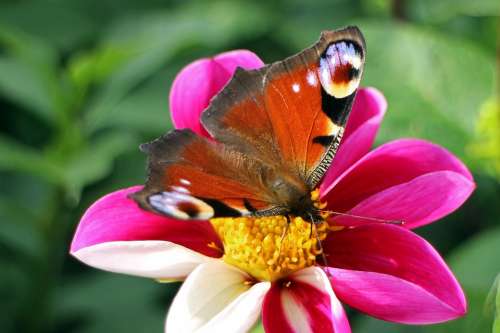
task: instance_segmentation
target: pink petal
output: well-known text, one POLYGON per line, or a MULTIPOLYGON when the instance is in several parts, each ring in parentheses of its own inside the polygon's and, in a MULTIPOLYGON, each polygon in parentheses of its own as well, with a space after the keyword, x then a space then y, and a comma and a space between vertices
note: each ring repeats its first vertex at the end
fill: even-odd
POLYGON ((338 151, 331 165, 324 178, 322 188, 327 184, 330 184, 349 167, 367 153, 373 144, 380 125, 383 119, 387 107, 387 103, 383 95, 379 91, 374 88, 365 88, 358 91, 351 114, 349 118, 344 136, 338 151))
POLYGON ((117 241, 102 243, 82 248, 72 253, 72 255, 82 262, 90 266, 100 269, 113 272, 157 279, 174 280, 182 280, 198 266, 211 261, 218 260, 211 257, 205 256, 180 245, 165 241, 117 241))
POLYGON ((380 319, 402 323, 425 324, 441 322, 462 316, 466 311, 466 302, 462 289, 444 261, 430 244, 412 232, 397 226, 389 225, 371 224, 331 233, 323 243, 329 266, 339 269, 330 269, 333 288, 341 300, 349 305, 380 319))
POLYGON ((217 235, 208 221, 181 221, 168 218, 141 209, 128 195, 140 190, 141 186, 136 186, 110 193, 97 201, 85 212, 80 222, 71 245, 71 253, 86 247, 101 243, 119 241, 160 240, 172 242, 211 257, 221 257, 221 252, 208 245, 212 243, 222 250, 222 245, 217 235))
POLYGON ((214 261, 199 266, 189 275, 176 296, 169 310, 166 322, 166 332, 196 332, 200 333, 221 332, 247 332, 253 325, 258 318, 264 296, 271 286, 270 282, 260 282, 252 286, 247 283, 252 279, 245 273, 232 266, 228 265, 221 261, 214 261))
POLYGON ((214 61, 219 65, 224 68, 227 73, 231 73, 230 77, 235 71, 237 67, 241 67, 245 69, 257 69, 264 66, 263 61, 254 53, 250 51, 246 50, 234 50, 232 51, 224 52, 214 57, 214 61))
POLYGON ((387 101, 381 92, 375 88, 371 87, 359 89, 356 95, 352 111, 349 118, 344 135, 345 140, 367 122, 373 122, 375 119, 375 124, 377 125, 377 129, 381 122, 387 108, 387 101))
POLYGON ((189 128, 199 134, 210 137, 199 121, 200 115, 204 109, 208 106, 211 99, 222 89, 232 76, 237 67, 248 69, 260 68, 264 65, 258 56, 247 50, 236 50, 217 55, 213 58, 206 58, 198 60, 188 65, 182 69, 173 82, 170 94, 170 109, 173 122, 176 128, 189 128))
POLYGON ((468 180, 473 181, 471 174, 459 159, 443 148, 439 146, 426 141, 415 139, 400 139, 384 144, 361 158, 330 184, 325 183, 322 188, 322 199, 328 202, 328 209, 340 212, 345 212, 351 209, 365 199, 390 187, 408 182, 417 177, 431 172, 442 171, 452 171, 460 174, 468 180))
MULTIPOLYGON (((425 174, 417 177, 408 182, 388 188, 365 199, 347 213, 354 215, 373 217, 381 219, 397 221, 404 221, 404 228, 415 228, 430 223, 443 217, 460 207, 471 194, 475 187, 474 183, 461 174, 451 171, 438 171, 425 174)), ((363 224, 371 221, 345 216, 338 216, 330 220, 332 224, 345 226, 363 224)))
POLYGON ((333 291, 326 275, 319 267, 309 267, 293 274, 285 280, 274 282, 264 300, 263 309, 263 324, 266 332, 299 332, 303 333, 322 332, 347 333, 351 332, 347 318, 341 305, 333 291))

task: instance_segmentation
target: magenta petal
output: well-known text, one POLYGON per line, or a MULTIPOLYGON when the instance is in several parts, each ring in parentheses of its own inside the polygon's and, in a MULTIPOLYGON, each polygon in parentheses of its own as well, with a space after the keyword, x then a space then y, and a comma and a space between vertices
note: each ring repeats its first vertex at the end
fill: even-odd
MULTIPOLYGON (((452 171, 439 171, 425 174, 405 183, 388 188, 365 199, 347 213, 354 215, 373 217, 386 220, 403 221, 406 228, 415 228, 432 222, 450 213, 463 204, 473 191, 475 187, 474 183, 460 174, 452 171)), ((345 216, 338 216, 331 220, 335 225, 354 225, 368 221, 345 216)))
POLYGON ((213 58, 209 58, 201 59, 190 64, 181 70, 173 82, 170 94, 170 109, 173 122, 176 128, 190 128, 195 132, 202 135, 209 136, 199 121, 201 112, 208 106, 210 101, 224 86, 229 80, 238 66, 247 69, 253 69, 263 66, 263 62, 252 52, 245 50, 238 50, 220 54, 213 58))
POLYGON ((71 245, 71 252, 73 253, 83 248, 100 243, 119 241, 158 240, 170 241, 211 257, 220 257, 222 253, 207 245, 212 242, 222 249, 222 245, 217 235, 208 221, 179 221, 151 213, 140 208, 128 195, 141 189, 140 185, 113 192, 99 199, 87 210, 81 219, 71 245))
POLYGON ((359 89, 356 95, 352 110, 348 121, 344 135, 344 139, 347 139, 351 135, 361 126, 367 122, 375 122, 378 129, 387 108, 387 101, 381 92, 375 88, 371 87, 359 89))
POLYGON ((456 310, 423 288, 415 284, 390 275, 372 272, 367 272, 329 268, 332 282, 336 291, 343 300, 350 305, 377 318, 389 321, 407 324, 432 324, 454 319, 464 314, 466 310, 456 310))
POLYGON ((285 314, 281 300, 281 291, 282 287, 279 282, 275 282, 277 283, 273 283, 270 289, 266 295, 264 299, 262 311, 262 320, 265 332, 269 333, 280 332, 286 333, 295 331, 285 316, 285 314))
POLYGON ((472 176, 462 162, 444 148, 423 140, 413 139, 402 139, 389 142, 381 146, 364 156, 331 183, 322 187, 322 199, 328 202, 328 209, 340 212, 345 212, 351 209, 365 199, 388 188, 408 182, 417 177, 429 173, 439 171, 454 171, 472 182, 472 176))
POLYGON ((201 135, 209 136, 199 121, 200 114, 208 105, 210 100, 219 90, 230 76, 211 59, 201 59, 190 64, 181 70, 173 82, 170 94, 170 112, 174 126, 179 129, 188 128, 201 135))
POLYGON ((383 119, 387 107, 387 103, 383 95, 377 90, 373 88, 365 88, 358 91, 342 142, 329 170, 327 172, 322 183, 321 190, 330 184, 349 167, 367 153, 368 153, 374 141, 380 125, 383 119))
POLYGON ((408 230, 397 226, 372 224, 331 233, 323 244, 330 266, 337 269, 330 269, 332 285, 336 293, 343 302, 377 318, 395 322, 415 324, 427 324, 445 321, 464 315, 466 311, 466 302, 462 289, 444 261, 433 247, 422 238, 408 230))
POLYGON ((270 333, 277 332, 283 333, 292 332, 300 332, 351 333, 350 327, 344 311, 333 291, 326 275, 323 270, 317 267, 310 267, 295 273, 287 278, 287 281, 278 281, 274 283, 264 299, 262 314, 265 331, 270 333))
POLYGON ((245 69, 257 69, 264 66, 263 61, 254 53, 250 51, 246 50, 234 50, 228 52, 222 53, 214 57, 215 62, 219 65, 224 68, 224 70, 232 75, 237 67, 241 67, 245 69))

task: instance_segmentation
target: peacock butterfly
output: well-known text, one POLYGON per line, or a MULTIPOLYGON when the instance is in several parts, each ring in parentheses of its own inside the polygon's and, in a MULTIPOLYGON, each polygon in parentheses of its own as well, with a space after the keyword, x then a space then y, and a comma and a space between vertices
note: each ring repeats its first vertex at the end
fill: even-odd
POLYGON ((312 223, 320 220, 311 194, 330 165, 339 146, 363 71, 366 51, 363 35, 357 27, 348 27, 340 30, 323 32, 318 42, 301 52, 282 61, 275 62, 257 70, 238 69, 230 81, 212 101, 201 117, 202 124, 214 140, 199 136, 188 129, 174 130, 149 143, 140 146, 149 156, 148 169, 149 173, 145 188, 132 196, 142 208, 179 219, 209 219, 215 217, 259 216, 288 215, 299 216, 312 223))

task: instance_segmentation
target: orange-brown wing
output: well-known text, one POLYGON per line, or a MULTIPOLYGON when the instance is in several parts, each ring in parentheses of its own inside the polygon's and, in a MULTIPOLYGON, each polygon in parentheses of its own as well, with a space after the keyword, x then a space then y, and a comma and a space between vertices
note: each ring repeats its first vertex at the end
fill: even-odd
POLYGON ((132 196, 143 208, 179 219, 208 219, 214 217, 221 217, 249 215, 257 211, 280 210, 271 203, 276 201, 265 185, 263 177, 271 175, 273 171, 257 160, 249 159, 242 153, 229 149, 223 145, 198 136, 189 130, 175 130, 148 144, 142 145, 141 149, 149 154, 149 173, 147 182, 143 190, 132 196))
POLYGON ((216 140, 247 154, 255 156, 285 173, 292 173, 305 182, 310 188, 314 188, 329 167, 340 142, 362 74, 365 56, 365 43, 361 33, 356 27, 349 27, 342 30, 323 32, 319 41, 311 47, 296 55, 258 70, 247 71, 238 70, 232 79, 219 95, 215 97, 209 107, 202 115, 202 122, 206 129, 216 140))

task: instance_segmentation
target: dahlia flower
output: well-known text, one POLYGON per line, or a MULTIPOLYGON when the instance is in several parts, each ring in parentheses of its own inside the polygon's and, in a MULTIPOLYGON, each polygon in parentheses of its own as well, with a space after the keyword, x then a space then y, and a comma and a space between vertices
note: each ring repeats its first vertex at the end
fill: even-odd
MULTIPOLYGON (((419 139, 404 139, 388 142, 369 152, 387 107, 384 96, 374 88, 359 89, 340 148, 317 193, 327 210, 335 212, 317 231, 318 237, 311 237, 310 224, 297 217, 290 225, 285 237, 281 237, 287 222, 284 217, 244 218, 221 218, 208 221, 181 221, 142 210, 128 195, 142 189, 136 186, 116 191, 97 200, 85 213, 80 222, 71 246, 71 254, 87 265, 113 272, 135 275, 163 281, 185 280, 170 308, 165 325, 168 332, 244 332, 250 329, 261 315, 265 332, 350 332, 350 326, 341 302, 382 320, 408 324, 432 324, 453 319, 466 314, 466 302, 462 289, 442 258, 430 244, 410 230, 435 221, 457 209, 471 194, 475 186, 471 174, 461 161, 440 146, 419 139), (404 221, 401 225, 386 221, 404 221)), ((176 128, 191 128, 200 135, 208 135, 199 123, 199 115, 213 97, 230 78, 236 67, 257 68, 263 65, 261 60, 251 52, 239 50, 194 62, 181 71, 175 80, 170 96, 171 115, 176 128)))

